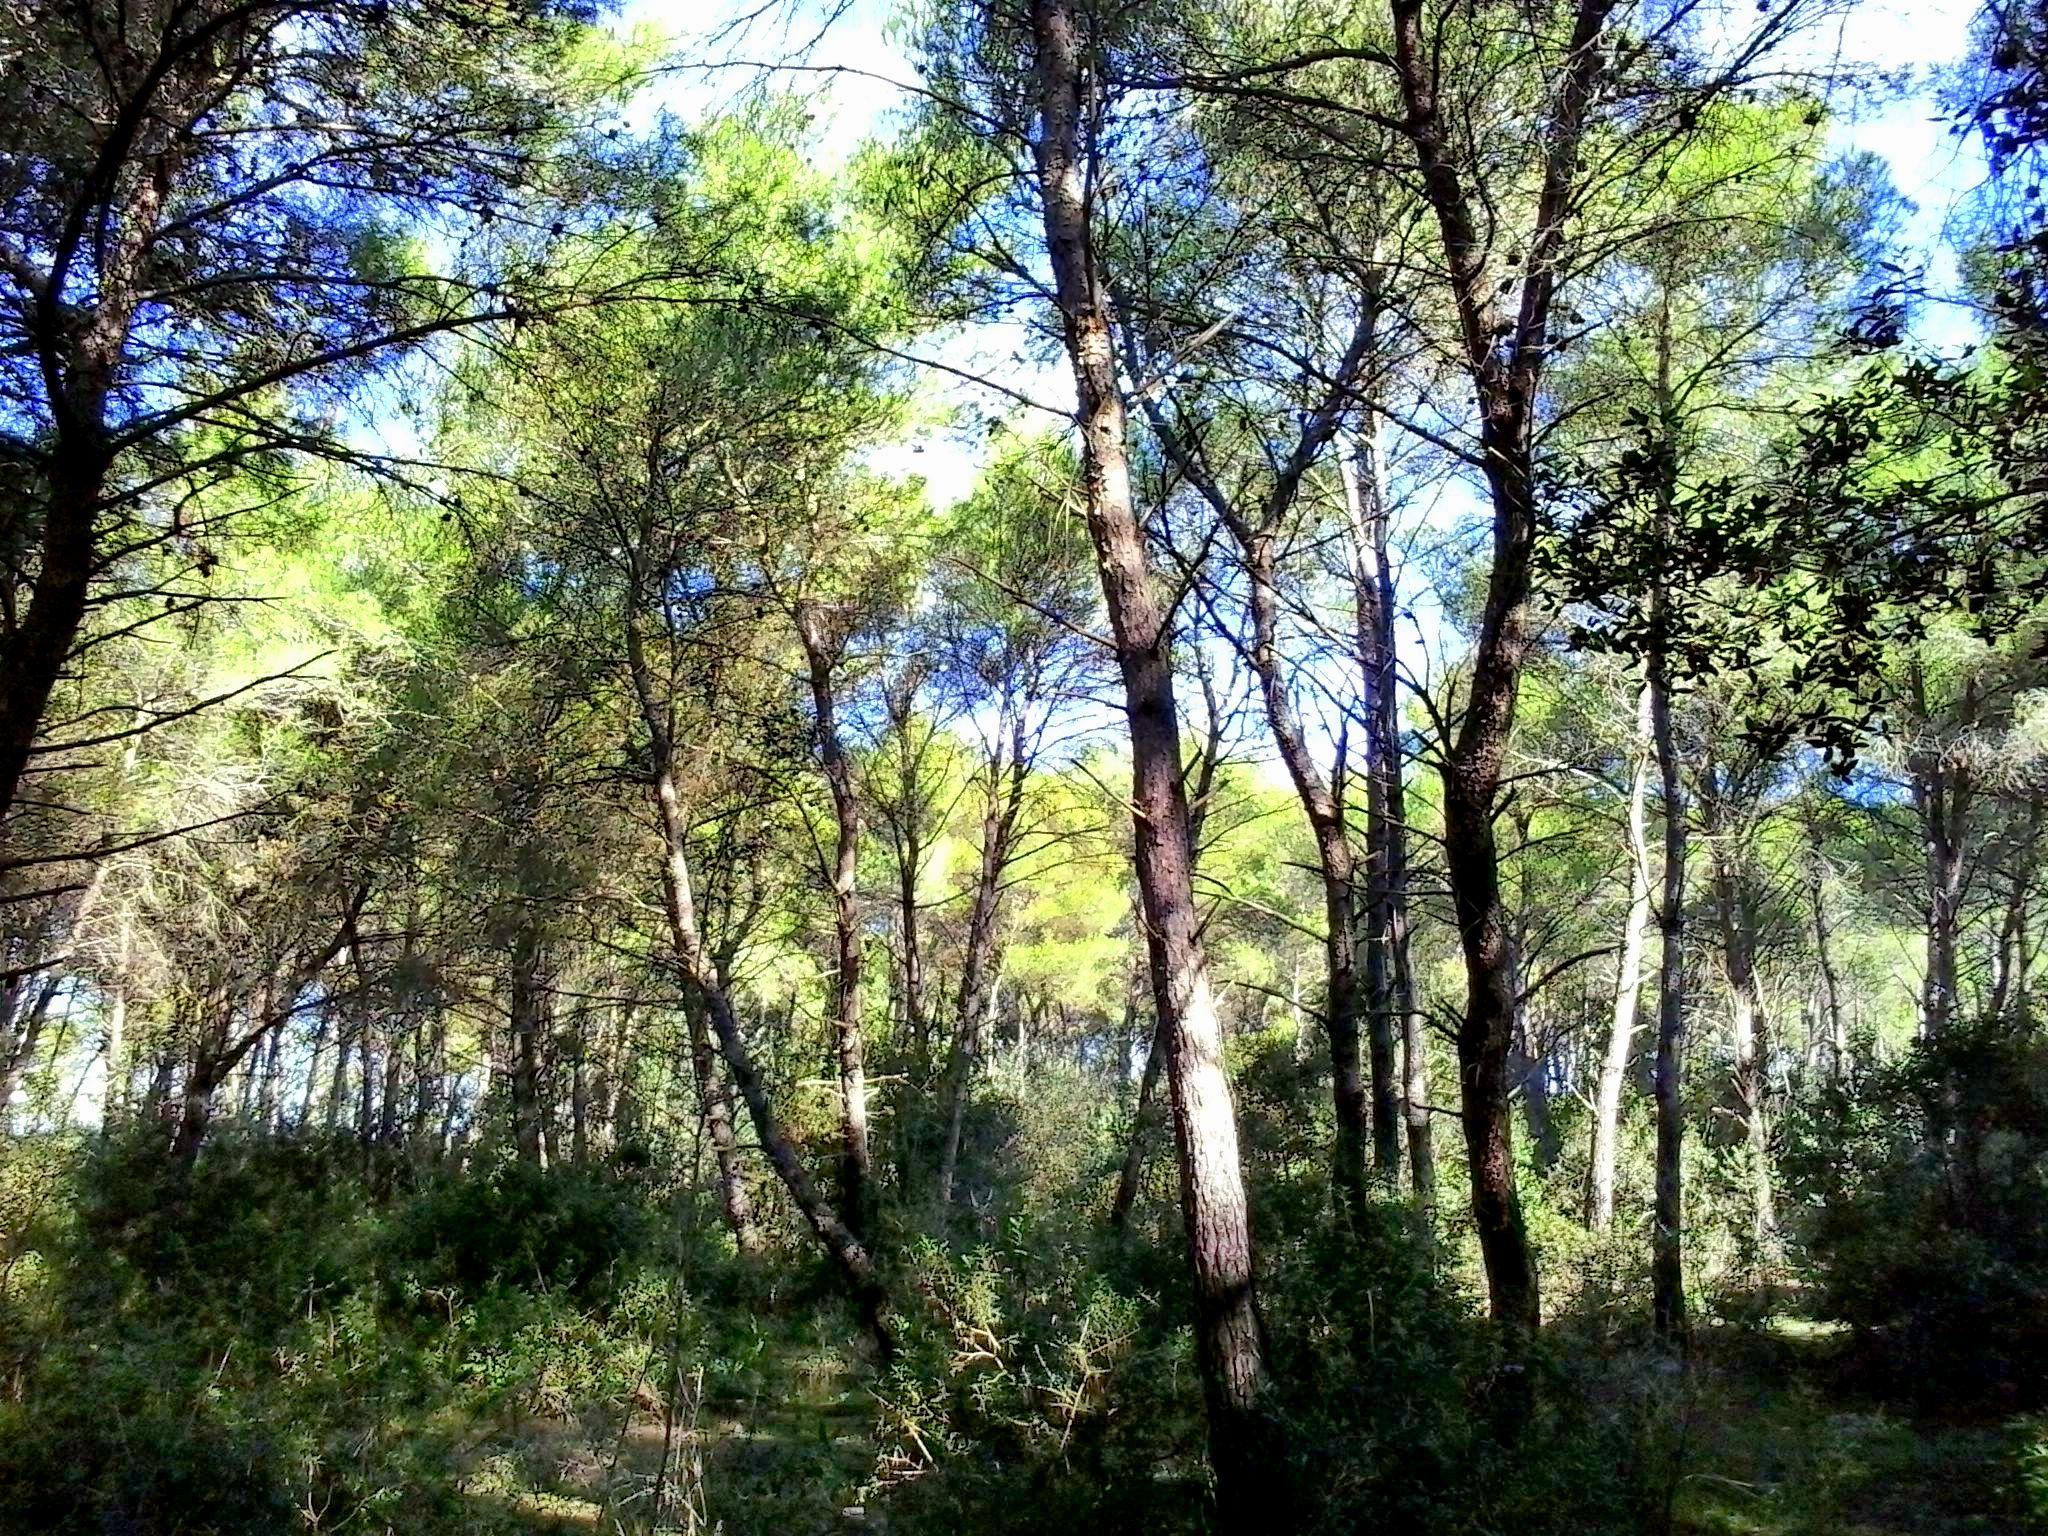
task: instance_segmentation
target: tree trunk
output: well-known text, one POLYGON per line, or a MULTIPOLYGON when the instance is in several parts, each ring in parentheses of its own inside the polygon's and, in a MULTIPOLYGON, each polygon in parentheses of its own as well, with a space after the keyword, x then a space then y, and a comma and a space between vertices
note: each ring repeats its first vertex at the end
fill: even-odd
MULTIPOLYGON (((1367 1095, 1361 1057, 1360 995, 1356 948, 1358 918, 1354 902, 1355 860, 1341 802, 1334 787, 1323 781, 1291 702, 1278 641, 1280 594, 1271 530, 1253 530, 1233 517, 1245 569, 1252 626, 1249 660, 1259 683, 1268 726, 1312 830, 1324 896, 1326 984, 1323 1018, 1329 1046, 1335 1116, 1332 1181, 1340 1208, 1355 1225, 1362 1217, 1366 1191, 1367 1095)), ((1391 1048, 1381 1051, 1379 1034, 1375 1034, 1375 1083, 1391 1102, 1391 1048)), ((1399 1156, 1390 1102, 1376 1123, 1399 1156)), ((1376 1012, 1375 1023, 1385 1023, 1384 1012, 1376 1012)))
POLYGON ((995 740, 997 745, 985 768, 986 784, 979 867, 968 920, 960 988, 943 1092, 943 1135, 935 1198, 942 1211, 952 1203, 966 1106, 990 997, 1003 883, 1010 859, 1028 777, 1024 712, 1012 689, 1005 687, 995 740))
MULTIPOLYGON (((656 698, 634 611, 628 611, 627 634, 629 670, 654 760, 654 797, 663 843, 662 877, 672 953, 694 1003, 693 1057, 707 1020, 767 1157, 863 1313, 880 1352, 887 1358, 894 1346, 883 1314, 886 1298, 873 1262, 857 1234, 817 1189, 783 1129, 742 1034, 723 981, 704 946, 696 914, 685 839, 687 825, 674 775, 674 745, 667 714, 656 698)), ((750 1253, 756 1245, 742 1181, 721 1178, 721 1198, 737 1244, 750 1253)), ((698 1058, 707 1121, 711 1121, 713 1103, 726 1103, 722 1085, 708 1080, 710 1061, 698 1058)), ((721 1174, 739 1169, 721 1160, 721 1174)))
POLYGON ((1639 693, 1637 716, 1637 751, 1632 761, 1627 809, 1626 836, 1629 867, 1629 897, 1617 970, 1609 1033, 1596 1084, 1586 1210, 1587 1225, 1597 1231, 1607 1230, 1613 1219, 1620 1107, 1636 1030, 1646 937, 1651 910, 1650 858, 1647 828, 1648 782, 1655 751, 1651 693, 1647 684, 1639 693))
MULTIPOLYGON (((510 1066, 508 1084, 515 1149, 520 1160, 539 1167, 543 1159, 541 1088, 541 1039, 543 1022, 541 941, 531 921, 523 913, 510 955, 510 988, 508 1014, 510 1030, 510 1066)), ((364 1062, 367 1079, 368 1056, 364 1062)))
POLYGON ((1731 846, 1731 838, 1751 836, 1751 828, 1729 822, 1719 788, 1705 808, 1710 820, 1713 888, 1725 973, 1729 988, 1734 1093, 1743 1122, 1752 1198, 1752 1240, 1760 1258, 1768 1257, 1776 1246, 1778 1228, 1769 1155, 1769 1060, 1772 1048, 1770 1018, 1757 967, 1756 919, 1747 867, 1748 851, 1731 846))
POLYGON ((1684 956, 1685 886, 1689 831, 1682 774, 1671 720, 1669 691, 1660 656, 1652 653, 1648 682, 1652 727, 1662 792, 1664 866, 1658 915, 1660 943, 1659 1008, 1655 1071, 1656 1143, 1652 1257, 1653 1321, 1657 1334, 1669 1342, 1683 1345, 1688 1333, 1683 1277, 1682 1103, 1681 1096, 1685 992, 1684 956))
MULTIPOLYGON (((0 853, 4 853, 16 804, 51 698, 83 624, 95 562, 95 524, 112 462, 99 446, 85 452, 65 445, 60 431, 57 461, 52 465, 36 574, 29 607, 0 657, 0 853)), ((88 433, 97 443, 103 389, 99 389, 75 430, 88 433)))
POLYGON ((1070 0, 1033 0, 1030 12, 1039 130, 1034 150, 1048 256, 1076 390, 1087 516, 1115 642, 1132 745, 1136 872, 1148 928, 1164 959, 1155 1001, 1165 1048, 1195 1311, 1195 1333, 1222 1524, 1231 1531, 1271 1528, 1280 1463, 1262 1401, 1268 1378, 1266 1346, 1255 1294, 1251 1235, 1232 1100, 1192 886, 1188 804, 1183 786, 1167 612, 1155 591, 1130 488, 1125 408, 1118 387, 1108 286, 1088 226, 1093 146, 1084 141, 1095 96, 1081 28, 1070 0))
POLYGON ((837 833, 830 879, 833 900, 836 966, 832 991, 832 1013, 840 1099, 839 1205, 856 1233, 865 1229, 869 1213, 870 1155, 860 994, 862 937, 857 881, 861 817, 850 765, 835 722, 834 675, 842 642, 832 629, 832 622, 816 605, 799 605, 796 624, 806 657, 815 717, 816 744, 833 803, 837 833))
MULTIPOLYGON (((1109 1219, 1112 1230, 1120 1235, 1125 1234, 1140 1189, 1160 1115, 1156 1089, 1167 1050, 1156 1015, 1139 1084, 1134 1113, 1109 1219)), ((1148 980, 1155 999, 1164 987, 1164 957, 1145 929, 1141 909, 1135 915, 1140 934, 1145 940, 1148 980)))
POLYGON ((1433 1129, 1430 1115, 1426 1025, 1417 1004, 1410 948, 1404 762, 1397 681, 1396 590, 1390 550, 1389 511, 1381 483, 1375 421, 1369 409, 1350 453, 1340 460, 1353 549, 1354 603, 1367 738, 1368 850, 1372 865, 1367 931, 1370 949, 1383 954, 1375 971, 1385 985, 1385 997, 1369 986, 1368 1009, 1374 1032, 1375 1159, 1383 1170, 1393 1165, 1383 1140, 1392 1130, 1392 1115, 1381 1086, 1380 1053, 1391 1057, 1391 1036, 1398 1022, 1401 1055, 1399 1108, 1405 1127, 1411 1189, 1425 1235, 1432 1230, 1436 1201, 1433 1129))
POLYGON ((1913 796, 1922 821, 1926 868, 1925 913, 1925 968, 1921 1012, 1921 1036, 1931 1039, 1940 1036, 1952 1023, 1959 996, 1958 943, 1965 872, 1966 821, 1973 793, 1967 770, 1936 759, 1925 761, 1914 773, 1913 796))

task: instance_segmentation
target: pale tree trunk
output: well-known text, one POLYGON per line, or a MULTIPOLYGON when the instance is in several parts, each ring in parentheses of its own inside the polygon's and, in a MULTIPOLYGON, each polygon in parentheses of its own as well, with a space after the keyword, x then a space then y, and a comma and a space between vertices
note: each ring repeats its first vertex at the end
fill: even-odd
POLYGON ((698 922, 687 855, 687 824, 674 772, 675 741, 667 709, 657 697, 637 618, 640 574, 636 567, 626 626, 628 667, 655 768, 654 799, 662 837, 662 876, 672 955, 690 993, 691 1050, 702 1109, 720 1172, 720 1197, 727 1225, 743 1255, 757 1252, 760 1246, 740 1165, 726 1088, 711 1059, 712 1033, 751 1118, 762 1149, 858 1303, 884 1354, 893 1346, 882 1318, 883 1292, 873 1262, 853 1229, 833 1209, 814 1184, 783 1129, 742 1034, 724 982, 704 944, 698 922))
POLYGON ((1629 873, 1629 896, 1617 969, 1609 1032, 1596 1083, 1586 1211, 1587 1226, 1603 1232, 1613 1220, 1620 1107, 1636 1031, 1646 938, 1651 911, 1650 854, 1647 827, 1648 784, 1655 751, 1651 691, 1647 685, 1639 691, 1637 711, 1637 748, 1631 763, 1625 832, 1629 873))
POLYGON ((1038 117, 1035 155, 1048 257, 1076 390, 1087 516, 1115 641, 1133 752, 1136 871, 1148 928, 1161 948, 1163 985, 1154 1001, 1162 1024, 1195 1309, 1195 1333, 1222 1524, 1229 1531, 1269 1528, 1279 1460, 1263 1402, 1268 1380, 1266 1344, 1255 1296, 1251 1235, 1234 1112, 1192 884, 1188 808, 1182 778, 1168 616, 1155 588, 1130 490, 1126 414, 1118 383, 1108 287, 1089 228, 1090 128, 1096 96, 1081 26, 1070 0, 1033 0, 1030 12, 1038 117))
POLYGON ((865 1229, 869 1213, 870 1154, 861 1008, 862 931, 857 880, 861 817, 848 758, 835 721, 834 675, 843 642, 829 616, 812 603, 798 605, 796 624, 806 657, 815 717, 816 746, 833 803, 836 831, 830 880, 833 903, 836 964, 832 989, 832 1014, 840 1100, 839 1204, 856 1232, 865 1229))

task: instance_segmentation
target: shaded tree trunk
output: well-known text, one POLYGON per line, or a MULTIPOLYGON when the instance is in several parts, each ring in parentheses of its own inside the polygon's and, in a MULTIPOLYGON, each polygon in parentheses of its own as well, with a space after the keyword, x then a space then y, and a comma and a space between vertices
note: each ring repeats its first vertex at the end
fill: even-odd
MULTIPOLYGON (((507 1080, 515 1151, 521 1160, 537 1166, 543 1161, 541 1085, 544 1014, 541 941, 532 922, 522 918, 511 950, 509 1007, 510 1047, 507 1080)), ((364 1059, 365 1095, 367 1103, 369 1064, 367 1053, 364 1059)))
POLYGON ((1010 861, 1023 805, 1029 767, 1024 710, 1012 687, 1004 686, 994 754, 986 765, 980 860, 968 918, 960 986, 944 1084, 941 1114, 943 1129, 935 1198, 942 1209, 952 1204, 966 1107, 990 1002, 1003 883, 1010 861))
POLYGON ((1578 151, 1594 86, 1605 66, 1602 39, 1612 0, 1580 0, 1543 133, 1544 167, 1514 315, 1502 312, 1488 266, 1494 240, 1482 234, 1437 97, 1440 54, 1427 34, 1421 0, 1391 0, 1395 76, 1405 113, 1400 128, 1414 150, 1424 198, 1434 212, 1464 355, 1480 419, 1480 451, 1492 509, 1492 556, 1463 715, 1442 763, 1445 861, 1468 979, 1466 1005, 1457 1036, 1462 1117, 1471 1177, 1472 1210, 1495 1320, 1516 1330, 1534 1330, 1541 1318, 1538 1280, 1516 1190, 1506 1074, 1516 1004, 1517 968, 1500 882, 1494 821, 1522 670, 1537 624, 1531 601, 1536 530, 1533 429, 1566 230, 1582 172, 1578 151))

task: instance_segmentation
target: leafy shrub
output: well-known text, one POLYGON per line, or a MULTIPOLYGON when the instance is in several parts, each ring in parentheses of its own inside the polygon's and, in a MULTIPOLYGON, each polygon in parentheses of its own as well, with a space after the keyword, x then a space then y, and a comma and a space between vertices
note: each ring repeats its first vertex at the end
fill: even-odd
POLYGON ((2048 1043, 1990 1027, 1959 1030, 1851 1083, 1826 1087, 1801 1107, 1788 1129, 1787 1169, 1824 1316, 1850 1324, 1858 1339, 1857 1364, 1873 1384, 1938 1405, 1960 1408, 2027 1406, 2048 1397, 2048 1043))

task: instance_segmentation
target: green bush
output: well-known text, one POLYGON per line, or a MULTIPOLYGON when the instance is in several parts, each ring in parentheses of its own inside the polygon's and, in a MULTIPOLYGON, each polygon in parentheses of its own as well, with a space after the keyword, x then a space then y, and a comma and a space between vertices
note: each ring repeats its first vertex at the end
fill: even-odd
POLYGON ((1787 1171, 1793 1210, 1816 1285, 1820 1315, 1849 1324, 1859 1341, 1854 1363, 1871 1384, 1942 1408, 2003 1410, 2048 1400, 2048 1044, 2027 1036, 1982 1027, 1961 1029, 1851 1083, 1828 1086, 1801 1105, 1788 1124, 1787 1171))

